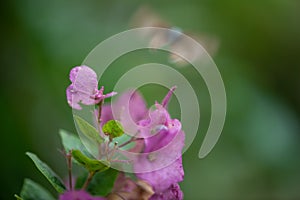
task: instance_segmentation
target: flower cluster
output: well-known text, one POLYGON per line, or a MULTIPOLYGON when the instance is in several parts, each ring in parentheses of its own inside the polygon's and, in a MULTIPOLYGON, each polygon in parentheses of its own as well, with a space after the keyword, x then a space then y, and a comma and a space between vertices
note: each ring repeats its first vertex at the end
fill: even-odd
MULTIPOLYGON (((59 193, 59 200, 116 200, 120 199, 163 200, 183 200, 183 194, 178 183, 184 179, 184 172, 182 164, 182 150, 184 146, 185 135, 181 128, 180 121, 171 117, 167 109, 168 103, 176 87, 172 87, 161 103, 155 102, 154 106, 148 109, 142 96, 136 91, 128 91, 119 96, 116 101, 109 105, 103 104, 104 100, 117 94, 113 92, 104 95, 104 87, 98 88, 97 74, 88 66, 79 66, 71 69, 70 76, 71 84, 66 91, 68 103, 73 109, 81 110, 83 105, 91 105, 96 106, 94 113, 95 119, 94 126, 78 116, 74 117, 80 131, 88 138, 97 144, 99 155, 96 159, 90 154, 77 136, 61 131, 61 137, 64 148, 63 153, 66 157, 69 175, 68 186, 44 163, 35 155, 31 153, 27 153, 37 167, 45 176, 59 193), (134 173, 130 175, 112 169, 114 162, 130 164, 134 173), (85 170, 82 175, 72 175, 72 164, 80 164, 85 170), (124 133, 129 139, 120 145, 117 141, 124 133), (118 155, 122 155, 128 160, 120 160, 118 155), (131 144, 130 148, 123 148, 131 144)), ((24 184, 20 197, 16 195, 16 199, 54 199, 44 188, 28 179, 24 184), (31 191, 39 191, 36 193, 31 191)))
MULTIPOLYGON (((103 118, 104 122, 113 119, 119 120, 123 125, 128 125, 128 118, 124 117, 127 113, 130 115, 138 130, 139 136, 143 138, 135 148, 131 149, 131 151, 142 153, 133 161, 133 167, 137 178, 145 181, 151 185, 155 193, 150 199, 152 200, 161 199, 183 199, 183 194, 177 182, 182 182, 184 175, 181 153, 184 145, 184 133, 181 129, 181 124, 179 120, 171 118, 166 108, 169 100, 175 88, 173 86, 160 105, 156 101, 154 110, 148 111, 145 103, 140 94, 136 92, 129 92, 122 95, 113 106, 107 105, 102 108, 108 113, 103 118), (117 111, 122 109, 122 112, 118 112, 113 115, 112 109, 117 111), (127 107, 123 106, 127 104, 127 107)), ((128 129, 133 128, 129 126, 128 129)))

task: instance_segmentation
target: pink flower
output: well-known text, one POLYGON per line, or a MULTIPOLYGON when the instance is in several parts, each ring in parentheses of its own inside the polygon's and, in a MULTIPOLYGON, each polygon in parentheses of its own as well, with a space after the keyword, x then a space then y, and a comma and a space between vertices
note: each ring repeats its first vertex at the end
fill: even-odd
POLYGON ((136 173, 137 178, 145 181, 153 187, 155 194, 153 195, 153 199, 182 199, 182 193, 178 184, 177 183, 182 181, 184 177, 184 173, 182 163, 182 151, 184 144, 185 137, 184 133, 181 129, 181 125, 180 121, 176 119, 172 119, 166 108, 175 88, 173 86, 160 105, 156 101, 154 110, 147 110, 144 101, 138 93, 125 93, 111 106, 104 106, 102 110, 102 117, 104 122, 113 118, 121 121, 122 125, 130 130, 133 123, 138 132, 138 136, 143 138, 143 140, 138 140, 144 144, 141 152, 141 148, 134 148, 140 150, 135 153, 142 153, 133 161, 133 168, 136 173), (111 111, 113 107, 114 112, 111 111))
POLYGON ((82 65, 83 66, 78 66, 73 68, 70 72, 70 73, 69 77, 72 83, 71 84, 67 89, 66 91, 68 103, 72 108, 80 110, 82 108, 79 103, 81 103, 85 105, 93 105, 97 104, 102 100, 106 98, 110 97, 116 94, 115 92, 112 92, 105 95, 103 93, 104 89, 103 85, 99 91, 98 88, 98 82, 96 73, 90 68, 86 66, 82 65))
POLYGON ((134 163, 134 168, 136 172, 147 171, 144 173, 136 173, 136 175, 139 179, 147 181, 153 187, 155 192, 163 192, 173 184, 183 181, 184 175, 181 153, 184 146, 184 140, 185 138, 184 133, 181 129, 181 124, 179 120, 175 119, 171 119, 169 114, 166 109, 159 104, 156 104, 157 109, 150 113, 150 119, 147 119, 140 123, 140 124, 144 125, 143 131, 143 135, 147 135, 144 140, 145 146, 142 154, 134 163), (156 132, 152 133, 154 129, 156 132))

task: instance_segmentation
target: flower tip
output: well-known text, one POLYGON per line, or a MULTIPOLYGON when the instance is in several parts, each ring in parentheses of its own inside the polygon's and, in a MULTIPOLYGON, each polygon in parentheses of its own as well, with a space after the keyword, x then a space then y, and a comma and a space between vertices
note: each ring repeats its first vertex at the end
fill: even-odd
POLYGON ((169 91, 165 97, 162 102, 162 106, 165 107, 167 106, 173 93, 177 87, 178 86, 174 86, 172 87, 171 87, 169 91))
POLYGON ((178 88, 177 87, 175 84, 174 86, 172 86, 170 90, 173 91, 178 88))
POLYGON ((102 93, 100 94, 102 94, 104 90, 104 86, 101 86, 100 90, 98 91, 102 93))
POLYGON ((106 93, 105 98, 108 98, 116 95, 118 93, 116 92, 111 92, 107 94, 106 93))

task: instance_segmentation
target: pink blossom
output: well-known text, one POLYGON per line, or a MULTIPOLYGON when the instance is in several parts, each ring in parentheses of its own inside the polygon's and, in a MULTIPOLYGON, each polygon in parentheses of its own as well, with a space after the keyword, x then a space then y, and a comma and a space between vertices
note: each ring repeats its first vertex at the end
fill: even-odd
POLYGON ((98 91, 98 82, 96 73, 90 68, 84 65, 81 66, 78 66, 73 68, 70 72, 70 73, 69 77, 72 83, 71 84, 67 89, 66 92, 68 103, 72 108, 80 110, 82 108, 79 103, 81 103, 85 105, 93 105, 97 104, 102 100, 106 98, 110 97, 116 94, 117 93, 113 92, 103 95, 104 89, 103 85, 98 91))

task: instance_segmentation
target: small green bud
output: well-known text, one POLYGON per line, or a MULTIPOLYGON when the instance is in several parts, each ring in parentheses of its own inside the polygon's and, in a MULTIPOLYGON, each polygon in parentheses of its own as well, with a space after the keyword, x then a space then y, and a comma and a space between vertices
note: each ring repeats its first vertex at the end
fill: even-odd
POLYGON ((102 128, 104 134, 109 136, 110 140, 111 140, 116 137, 122 136, 124 132, 123 125, 122 127, 121 123, 115 120, 111 120, 109 121, 105 124, 104 125, 102 128))

